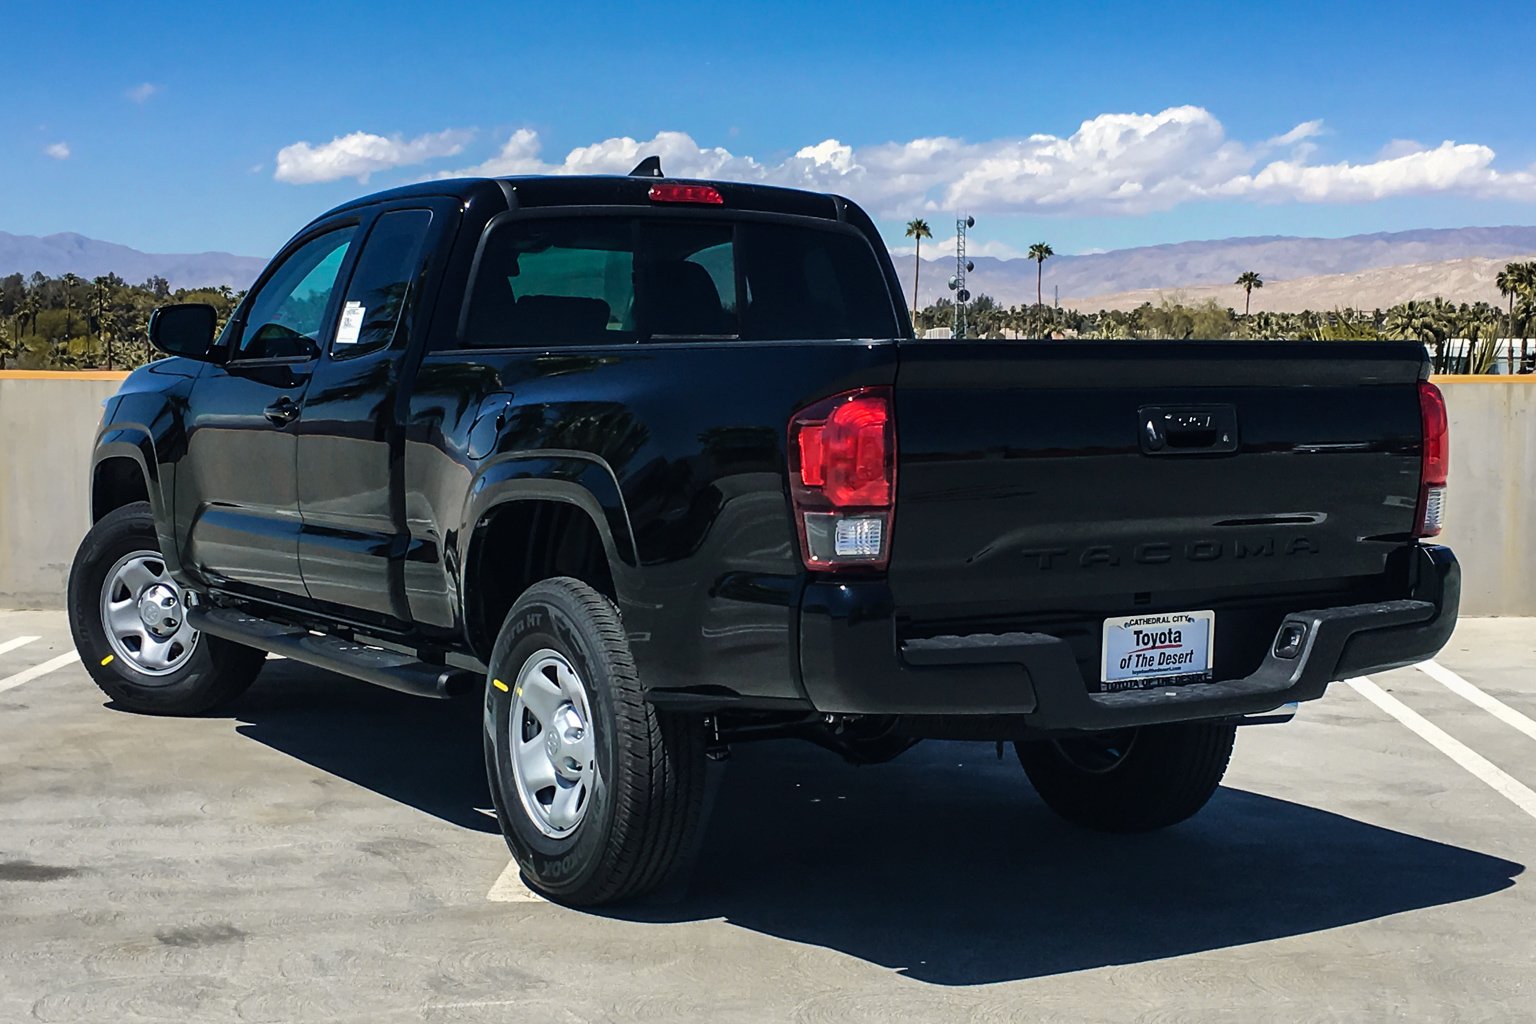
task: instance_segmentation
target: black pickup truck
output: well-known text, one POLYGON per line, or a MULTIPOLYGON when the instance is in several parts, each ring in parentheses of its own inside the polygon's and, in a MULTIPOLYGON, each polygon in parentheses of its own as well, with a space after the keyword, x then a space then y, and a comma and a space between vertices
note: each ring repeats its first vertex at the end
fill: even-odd
POLYGON ((171 357, 139 369, 106 404, 91 472, 91 527, 68 587, 73 635, 92 676, 120 708, 193 715, 234 699, 254 680, 268 652, 427 697, 484 696, 484 755, 501 828, 529 884, 556 901, 591 906, 647 892, 677 868, 699 822, 706 760, 749 738, 800 736, 862 763, 891 759, 922 737, 1014 743, 1027 777, 1052 809, 1088 827, 1132 832, 1170 825, 1198 811, 1224 774, 1238 722, 1280 718, 1339 679, 1431 657, 1456 623, 1460 575, 1451 551, 1436 545, 1446 478, 1446 416, 1420 345, 1401 343, 962 341, 914 339, 894 269, 871 220, 846 198, 754 185, 649 176, 476 179, 415 184, 349 202, 312 221, 272 261, 220 333, 209 306, 158 309, 150 336, 171 357))

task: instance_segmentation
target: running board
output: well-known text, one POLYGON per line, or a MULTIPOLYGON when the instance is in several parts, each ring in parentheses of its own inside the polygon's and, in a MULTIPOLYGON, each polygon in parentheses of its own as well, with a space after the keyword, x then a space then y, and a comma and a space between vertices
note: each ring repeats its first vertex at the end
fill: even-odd
POLYGON ((205 606, 189 610, 188 619, 193 627, 208 634, 280 655, 286 658, 402 692, 433 698, 453 698, 474 690, 481 681, 476 674, 464 669, 425 662, 405 653, 331 635, 313 633, 305 629, 268 620, 238 610, 205 606))

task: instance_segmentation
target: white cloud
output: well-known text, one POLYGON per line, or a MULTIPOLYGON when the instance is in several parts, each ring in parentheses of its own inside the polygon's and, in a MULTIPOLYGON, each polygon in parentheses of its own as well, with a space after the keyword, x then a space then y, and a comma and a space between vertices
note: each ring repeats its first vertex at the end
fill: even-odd
POLYGON ((296 184, 324 182, 351 177, 365 183, 373 172, 417 164, 436 158, 457 155, 473 133, 460 130, 446 130, 441 132, 424 134, 408 140, 399 135, 387 137, 363 132, 354 132, 318 146, 307 142, 299 142, 283 147, 276 156, 275 180, 296 184))
MULTIPOLYGON (((528 128, 516 129, 488 159, 437 176, 535 174, 626 173, 645 156, 658 154, 668 175, 762 182, 844 193, 883 217, 948 216, 959 209, 982 215, 1138 215, 1205 200, 1360 202, 1401 195, 1449 194, 1536 201, 1536 169, 1500 169, 1487 146, 1449 141, 1433 148, 1397 141, 1366 162, 1317 163, 1318 139, 1329 134, 1321 120, 1305 120, 1283 134, 1248 143, 1231 137, 1219 119, 1201 106, 1178 106, 1155 113, 1107 113, 1084 121, 1069 135, 1036 134, 975 142, 942 136, 855 146, 830 137, 774 156, 757 157, 699 143, 683 132, 664 131, 647 140, 612 137, 545 158, 538 133, 528 128)), ((357 133, 319 148, 297 143, 279 155, 279 179, 296 181, 329 180, 425 159, 364 159, 356 153, 377 147, 393 151, 433 137, 404 142, 357 133), (295 169, 284 172, 285 153, 295 169)))
POLYGON ((60 161, 69 159, 71 155, 71 148, 66 142, 60 141, 48 145, 44 147, 43 151, 47 156, 60 161))
MULTIPOLYGON (((994 257, 1002 259, 1012 259, 1024 257, 1024 252, 1004 242, 993 239, 978 240, 967 236, 967 253, 969 257, 994 257)), ((952 233, 945 237, 940 237, 935 240, 924 240, 922 251, 925 255, 925 259, 932 259, 947 255, 952 258, 955 250, 956 236, 952 233)), ((893 256, 912 256, 916 250, 914 246, 903 238, 903 244, 889 247, 893 256)))
POLYGON ((951 154, 965 167, 942 191, 942 206, 1003 212, 1140 213, 1172 207, 1250 167, 1254 157, 1244 145, 1226 139, 1221 123, 1203 108, 1184 106, 1152 114, 1106 114, 1082 123, 1077 132, 1066 138, 1044 135, 966 147, 951 154))
POLYGON ((768 169, 749 157, 736 157, 723 148, 702 148, 684 132, 660 132, 653 139, 643 142, 627 137, 611 138, 591 145, 573 148, 560 163, 547 163, 540 156, 541 143, 535 131, 525 128, 514 131, 498 153, 480 164, 440 173, 434 177, 483 176, 538 174, 626 174, 646 156, 659 155, 666 172, 675 176, 748 180, 763 180, 768 169))
POLYGON ((625 173, 648 154, 658 154, 667 173, 682 177, 728 178, 841 192, 887 216, 966 209, 978 212, 1139 212, 1170 207, 1253 167, 1254 157, 1240 144, 1226 140, 1219 121, 1199 107, 1177 107, 1154 115, 1110 114, 1087 121, 1069 138, 1042 135, 975 143, 945 136, 854 147, 832 138, 804 146, 776 163, 734 153, 721 147, 704 147, 682 132, 662 132, 644 143, 624 136, 573 149, 560 161, 545 161, 540 155, 540 139, 531 129, 518 129, 492 159, 448 174, 625 173))
POLYGON ((1323 123, 1321 119, 1302 122, 1287 132, 1268 140, 1270 145, 1278 147, 1293 145, 1320 135, 1323 130, 1323 123))
POLYGON ((1410 139, 1393 139, 1381 148, 1377 155, 1377 160, 1386 160, 1421 152, 1429 148, 1420 142, 1410 139))
POLYGON ((1487 146, 1446 142, 1435 148, 1360 164, 1307 165, 1291 161, 1274 161, 1253 174, 1240 175, 1223 184, 1212 194, 1273 200, 1293 200, 1309 202, 1363 202, 1398 196, 1452 193, 1490 198, 1536 200, 1536 174, 1528 171, 1501 172, 1492 168, 1495 152, 1487 146))
POLYGON ((126 90, 124 95, 133 102, 143 104, 162 90, 160 86, 149 82, 145 82, 126 90))

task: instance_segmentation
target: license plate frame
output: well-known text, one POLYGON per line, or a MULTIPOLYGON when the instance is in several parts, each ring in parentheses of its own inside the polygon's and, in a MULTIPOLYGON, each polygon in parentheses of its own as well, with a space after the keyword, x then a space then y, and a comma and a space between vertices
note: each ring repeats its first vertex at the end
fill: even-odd
POLYGON ((1101 635, 1100 693, 1186 685, 1210 681, 1213 676, 1215 641, 1215 614, 1213 609, 1110 617, 1103 621, 1101 635))

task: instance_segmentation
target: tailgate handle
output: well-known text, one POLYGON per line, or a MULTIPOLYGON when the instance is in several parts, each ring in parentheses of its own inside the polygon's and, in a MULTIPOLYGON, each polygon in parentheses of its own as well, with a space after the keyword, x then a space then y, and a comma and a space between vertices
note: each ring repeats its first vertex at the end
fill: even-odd
POLYGON ((1232 405, 1204 405, 1200 406, 1144 406, 1139 409, 1139 431, 1141 448, 1147 455, 1160 455, 1226 453, 1236 451, 1238 439, 1236 411, 1232 405))

